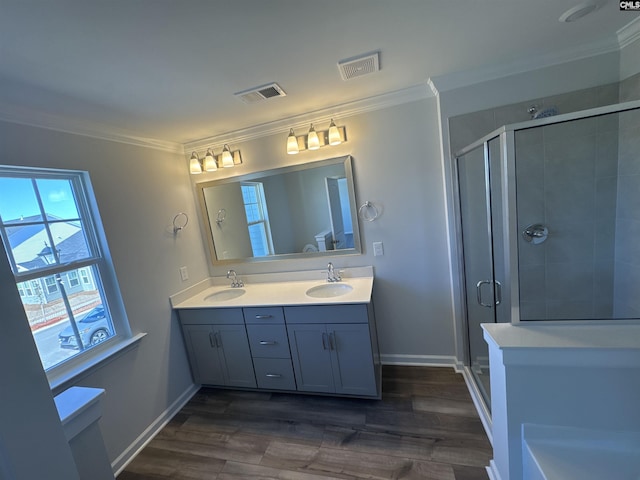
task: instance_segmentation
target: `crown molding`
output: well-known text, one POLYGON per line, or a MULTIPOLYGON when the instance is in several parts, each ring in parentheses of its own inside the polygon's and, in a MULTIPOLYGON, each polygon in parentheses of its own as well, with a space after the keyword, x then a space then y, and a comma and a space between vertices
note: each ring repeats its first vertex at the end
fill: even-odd
POLYGON ((418 84, 404 89, 330 107, 246 128, 192 141, 184 144, 184 153, 188 154, 192 151, 203 150, 210 147, 215 149, 225 144, 238 143, 272 135, 288 133, 289 129, 295 129, 308 128, 310 123, 329 123, 331 119, 335 120, 360 114, 383 109, 435 96, 425 84, 418 84))
POLYGON ((620 49, 624 48, 639 39, 640 39, 640 15, 632 21, 617 31, 618 42, 620 49))
POLYGON ((129 132, 106 125, 79 121, 57 115, 30 110, 14 106, 0 105, 0 120, 5 122, 23 125, 77 135, 124 144, 176 153, 182 153, 184 149, 182 144, 145 137, 133 135, 129 132))
POLYGON ((561 52, 528 59, 519 60, 505 64, 472 70, 455 72, 429 78, 431 88, 440 93, 481 83, 558 65, 574 61, 620 51, 618 36, 603 41, 561 52))

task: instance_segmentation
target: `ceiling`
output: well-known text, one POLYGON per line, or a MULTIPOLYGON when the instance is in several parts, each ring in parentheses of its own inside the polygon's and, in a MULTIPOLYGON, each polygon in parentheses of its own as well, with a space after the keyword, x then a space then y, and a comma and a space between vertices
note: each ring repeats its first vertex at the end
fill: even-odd
POLYGON ((479 72, 519 70, 617 49, 619 30, 639 17, 637 12, 621 12, 617 1, 601 0, 598 10, 571 24, 557 21, 561 14, 582 0, 207 0, 0 0, 0 108, 3 117, 31 117, 45 121, 64 119, 96 129, 118 131, 129 135, 181 143, 220 135, 314 111, 326 111, 348 103, 425 84, 429 78, 446 79, 479 72), (336 65, 340 60, 379 50, 381 71, 343 82, 336 65), (233 93, 276 81, 288 95, 254 104, 244 104, 233 93))

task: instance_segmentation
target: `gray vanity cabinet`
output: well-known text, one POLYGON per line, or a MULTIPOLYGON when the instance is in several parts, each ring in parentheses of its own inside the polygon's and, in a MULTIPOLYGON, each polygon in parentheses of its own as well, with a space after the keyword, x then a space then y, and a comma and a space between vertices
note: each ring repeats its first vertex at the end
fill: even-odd
POLYGON ((256 377, 258 388, 274 390, 296 390, 296 385, 291 360, 289 345, 282 307, 248 307, 243 309, 256 377))
POLYGON ((179 316, 195 382, 207 385, 321 393, 380 398, 380 363, 372 304, 341 304, 336 305, 269 306, 263 307, 179 309, 179 316))
POLYGON ((179 313, 195 383, 236 387, 256 388, 256 382, 252 359, 241 309, 195 309, 193 310, 181 310, 179 313))
POLYGON ((368 305, 348 305, 285 307, 288 334, 294 369, 298 390, 302 391, 364 396, 378 396, 376 367, 380 363, 374 359, 374 351, 377 355, 377 340, 373 326, 369 319, 368 305))

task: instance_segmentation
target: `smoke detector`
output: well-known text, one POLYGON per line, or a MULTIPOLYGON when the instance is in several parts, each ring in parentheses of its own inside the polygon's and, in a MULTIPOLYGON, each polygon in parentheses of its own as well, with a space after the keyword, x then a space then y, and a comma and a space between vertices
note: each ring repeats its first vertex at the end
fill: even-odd
POLYGON ((362 76, 380 71, 379 62, 379 52, 375 52, 373 53, 367 54, 339 61, 338 66, 342 79, 346 81, 356 77, 362 76))
POLYGON ((235 93, 234 95, 242 100, 244 103, 251 104, 272 98, 287 96, 282 88, 276 83, 272 83, 235 93))

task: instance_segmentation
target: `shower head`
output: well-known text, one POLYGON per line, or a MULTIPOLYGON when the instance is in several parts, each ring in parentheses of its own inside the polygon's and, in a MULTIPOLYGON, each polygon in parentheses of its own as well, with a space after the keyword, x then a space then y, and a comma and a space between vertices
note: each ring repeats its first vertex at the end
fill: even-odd
POLYGON ((536 119, 550 117, 558 114, 558 110, 556 106, 549 107, 542 110, 538 110, 538 105, 533 105, 528 108, 527 112, 531 115, 531 119, 536 119))

